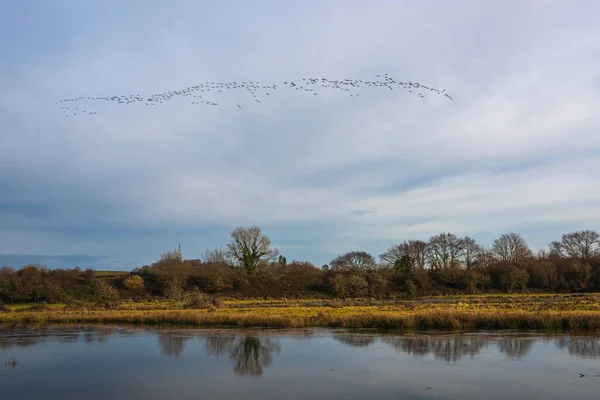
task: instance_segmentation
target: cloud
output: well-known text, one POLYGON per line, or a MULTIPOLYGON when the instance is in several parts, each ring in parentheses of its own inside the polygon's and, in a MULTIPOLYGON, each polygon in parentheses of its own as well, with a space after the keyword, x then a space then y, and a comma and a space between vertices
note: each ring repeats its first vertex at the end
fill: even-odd
POLYGON ((181 241, 190 257, 199 257, 205 248, 227 243, 229 231, 239 225, 257 224, 293 258, 325 263, 339 253, 360 248, 378 254, 389 244, 411 238, 425 239, 442 231, 468 234, 485 243, 506 231, 520 231, 534 246, 552 240, 565 231, 598 227, 597 206, 600 202, 598 112, 600 105, 600 31, 592 17, 600 5, 583 1, 580 7, 534 2, 483 3, 465 0, 461 7, 441 2, 431 9, 420 2, 379 1, 376 6, 356 1, 286 3, 262 2, 227 7, 182 1, 172 4, 133 2, 129 12, 114 13, 109 3, 59 3, 32 11, 18 6, 2 6, 6 21, 1 41, 10 62, 0 66, 0 80, 5 94, 0 103, 0 253, 103 254, 126 263, 148 263, 181 241), (256 80, 267 84, 312 77, 371 79, 381 73, 447 90, 455 101, 428 93, 422 98, 404 91, 364 88, 358 98, 323 89, 315 96, 282 88, 254 104, 250 95, 236 90, 216 95, 220 106, 199 108, 181 97, 152 107, 93 102, 78 103, 99 113, 92 116, 62 117, 56 100, 71 97, 137 93, 148 95, 208 81, 256 80))

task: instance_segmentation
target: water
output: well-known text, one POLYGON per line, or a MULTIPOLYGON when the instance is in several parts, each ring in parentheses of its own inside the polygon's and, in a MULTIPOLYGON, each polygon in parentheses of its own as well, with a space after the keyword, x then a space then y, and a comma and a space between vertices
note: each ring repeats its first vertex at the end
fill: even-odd
POLYGON ((0 400, 59 399, 353 399, 597 399, 600 395, 600 365, 600 336, 555 336, 515 334, 436 334, 402 335, 348 332, 341 330, 302 330, 298 331, 165 329, 63 326, 24 329, 0 328, 0 400))

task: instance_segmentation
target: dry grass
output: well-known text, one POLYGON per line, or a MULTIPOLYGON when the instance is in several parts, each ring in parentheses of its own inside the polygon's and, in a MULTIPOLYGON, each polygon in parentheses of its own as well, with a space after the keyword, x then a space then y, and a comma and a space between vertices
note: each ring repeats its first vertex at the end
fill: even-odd
POLYGON ((212 326, 275 327, 279 328, 326 327, 395 329, 418 330, 493 330, 498 329, 587 331, 600 329, 600 297, 597 293, 577 296, 559 295, 530 296, 466 296, 454 298, 432 298, 424 300, 411 301, 337 300, 324 301, 315 299, 297 300, 272 300, 222 301, 221 308, 211 307, 204 309, 184 310, 181 304, 161 302, 143 303, 123 303, 115 310, 106 310, 79 308, 50 308, 37 311, 25 308, 11 310, 0 314, 0 323, 82 323, 175 324, 179 325, 212 326))
POLYGON ((472 312, 451 310, 445 311, 437 310, 411 313, 395 312, 341 313, 328 313, 321 311, 309 315, 257 313, 259 312, 229 313, 214 309, 209 310, 135 311, 107 310, 83 311, 58 311, 5 313, 0 316, 0 321, 8 323, 107 323, 148 324, 169 324, 203 326, 231 326, 284 328, 321 327, 400 329, 430 330, 434 329, 453 330, 486 330, 503 329, 526 330, 556 330, 587 331, 600 329, 600 312, 552 312, 536 313, 521 311, 472 312))

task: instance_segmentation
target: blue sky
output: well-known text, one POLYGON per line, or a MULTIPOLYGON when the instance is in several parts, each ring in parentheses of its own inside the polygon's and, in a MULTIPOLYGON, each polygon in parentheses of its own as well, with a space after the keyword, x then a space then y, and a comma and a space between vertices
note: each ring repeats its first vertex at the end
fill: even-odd
POLYGON ((0 3, 0 227, 0 265, 42 261, 50 266, 128 269, 155 261, 163 251, 181 245, 186 258, 200 258, 206 249, 225 245, 233 228, 258 224, 288 259, 308 260, 320 265, 347 251, 366 250, 377 256, 391 244, 447 232, 471 236, 486 246, 503 232, 521 232, 532 248, 544 247, 563 233, 581 229, 600 229, 600 35, 598 2, 494 1, 386 1, 124 1, 22 1, 0 3), (98 114, 64 119, 55 101, 65 98, 135 93, 144 95, 178 89, 206 81, 257 81, 275 83, 309 77, 368 80, 385 73, 449 91, 455 101, 431 94, 422 99, 404 91, 363 90, 358 99, 323 89, 317 97, 281 90, 256 105, 242 92, 226 94, 218 107, 195 108, 184 99, 174 99, 151 109, 142 105, 85 103, 98 114))

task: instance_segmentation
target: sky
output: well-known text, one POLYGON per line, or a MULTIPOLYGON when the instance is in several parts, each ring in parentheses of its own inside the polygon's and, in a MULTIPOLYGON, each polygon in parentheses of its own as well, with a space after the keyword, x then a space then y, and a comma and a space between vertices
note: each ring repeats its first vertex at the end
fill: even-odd
POLYGON ((129 270, 157 260, 163 252, 180 245, 185 259, 201 258, 206 249, 226 246, 235 227, 258 225, 288 260, 307 260, 319 266, 348 251, 363 250, 378 256, 389 246, 410 239, 425 240, 444 231, 470 236, 486 247, 500 234, 518 231, 535 251, 570 231, 600 228, 600 7, 599 1, 359 1, 355 0, 251 1, 40 1, 0 2, 0 266, 42 262, 51 267, 129 270), (183 97, 154 107, 100 102, 79 103, 98 114, 63 117, 58 99, 139 93, 144 96, 213 81, 259 81, 268 85, 310 77, 369 80, 386 73, 398 80, 416 82, 447 91, 453 100, 429 92, 422 97, 404 90, 361 89, 358 97, 322 88, 316 96, 282 89, 257 103, 241 91, 223 94, 218 106, 199 107, 183 97))

